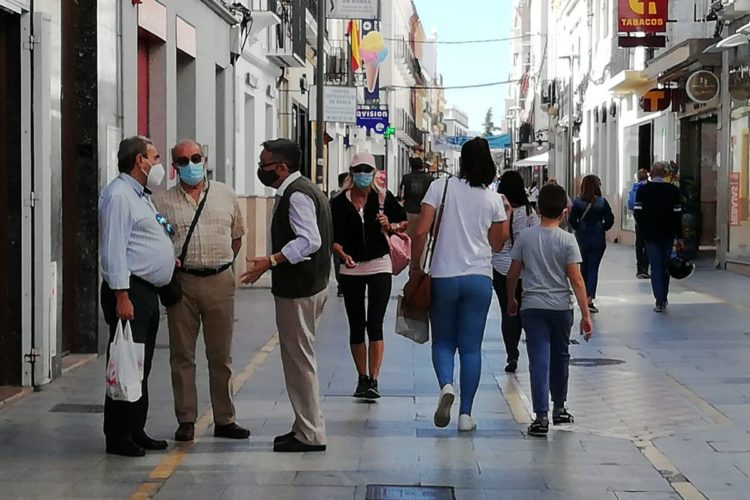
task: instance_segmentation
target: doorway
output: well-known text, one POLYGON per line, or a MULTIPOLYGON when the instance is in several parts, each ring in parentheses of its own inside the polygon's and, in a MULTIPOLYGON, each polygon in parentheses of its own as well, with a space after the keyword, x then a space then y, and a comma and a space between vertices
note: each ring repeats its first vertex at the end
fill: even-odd
POLYGON ((714 256, 716 251, 717 223, 717 183, 718 121, 716 115, 695 119, 683 119, 682 128, 680 178, 680 188, 683 194, 683 224, 685 232, 685 241, 688 252, 693 255, 701 253, 706 257, 714 256))
POLYGON ((4 268, 0 275, 0 385, 21 385, 22 363, 22 350, 21 235, 22 222, 21 205, 21 140, 21 50, 20 17, 0 10, 0 93, 0 149, 5 155, 4 169, 0 174, 0 224, 0 260, 4 268))

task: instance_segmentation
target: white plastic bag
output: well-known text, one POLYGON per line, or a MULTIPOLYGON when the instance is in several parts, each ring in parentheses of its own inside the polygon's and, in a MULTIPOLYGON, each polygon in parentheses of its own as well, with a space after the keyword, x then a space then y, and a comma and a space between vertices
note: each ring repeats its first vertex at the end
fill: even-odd
POLYGON ((419 312, 405 311, 403 305, 403 296, 399 296, 397 306, 396 333, 419 344, 425 344, 429 339, 429 318, 427 312, 419 312))
POLYGON ((145 344, 133 342, 130 323, 126 321, 124 329, 122 322, 118 320, 118 324, 113 341, 110 345, 110 356, 107 364, 106 381, 106 390, 107 396, 114 400, 132 402, 138 401, 142 395, 143 370, 145 355, 145 344))

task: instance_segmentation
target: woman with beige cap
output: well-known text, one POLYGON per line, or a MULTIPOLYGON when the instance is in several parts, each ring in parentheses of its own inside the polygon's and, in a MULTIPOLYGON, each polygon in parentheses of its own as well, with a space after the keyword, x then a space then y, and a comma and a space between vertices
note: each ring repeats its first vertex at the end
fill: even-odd
POLYGON ((383 323, 392 288, 392 266, 386 234, 405 230, 408 224, 406 214, 393 194, 377 181, 375 158, 369 153, 359 153, 351 160, 349 175, 341 190, 331 202, 334 229, 333 252, 341 259, 340 282, 350 329, 350 347, 359 378, 353 397, 375 399, 379 398, 378 377, 383 358, 383 323), (366 334, 370 345, 365 342, 366 334))

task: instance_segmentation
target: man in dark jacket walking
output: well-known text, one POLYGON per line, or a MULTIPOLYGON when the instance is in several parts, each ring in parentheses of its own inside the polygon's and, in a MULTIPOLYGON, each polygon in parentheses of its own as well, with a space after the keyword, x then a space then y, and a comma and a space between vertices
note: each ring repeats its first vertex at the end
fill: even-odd
MULTIPOLYGON (((636 236, 635 245, 637 271, 636 275, 638 279, 649 279, 649 262, 645 247, 645 244, 640 226, 636 222, 635 231, 636 236)), ((648 183, 649 177, 649 172, 644 168, 638 170, 637 176, 637 180, 632 187, 628 197, 628 209, 635 212, 635 203, 638 190, 644 185, 648 183)))
POLYGON ((664 162, 655 162, 651 170, 651 181, 638 189, 634 209, 634 215, 637 223, 641 230, 651 268, 651 281, 653 292, 656 302, 654 311, 660 313, 665 311, 668 303, 669 281, 669 265, 673 245, 677 239, 677 249, 681 250, 684 246, 682 240, 682 206, 681 195, 677 187, 665 181, 668 165, 664 162))
POLYGON ((320 393, 314 344, 319 323, 326 301, 330 271, 333 228, 329 201, 314 183, 300 174, 301 150, 297 144, 285 138, 263 143, 257 175, 262 184, 277 190, 271 226, 272 255, 248 260, 249 269, 242 277, 243 283, 255 283, 267 270, 272 270, 272 293, 274 297, 281 355, 287 391, 295 416, 292 431, 274 439, 274 452, 317 452, 326 450, 325 426, 320 405, 320 393))

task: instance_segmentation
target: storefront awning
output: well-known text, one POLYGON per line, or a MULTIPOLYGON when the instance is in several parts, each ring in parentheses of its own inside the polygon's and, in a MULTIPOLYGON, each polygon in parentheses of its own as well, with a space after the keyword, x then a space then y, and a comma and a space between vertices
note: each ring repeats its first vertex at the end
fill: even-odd
POLYGON ((537 155, 521 160, 517 161, 514 165, 517 169, 519 167, 540 166, 544 166, 548 165, 549 161, 549 151, 541 154, 537 155))
POLYGON ((620 95, 635 94, 642 95, 655 85, 655 80, 651 80, 646 77, 642 71, 632 70, 624 70, 612 77, 608 83, 608 89, 616 95, 620 95))
POLYGON ((705 53, 707 48, 716 43, 716 39, 690 39, 670 49, 647 63, 647 67, 643 72, 644 77, 655 81, 658 78, 672 80, 681 76, 681 73, 688 70, 691 65, 698 63, 702 66, 712 66, 717 67, 721 65, 721 55, 713 53, 705 53))

